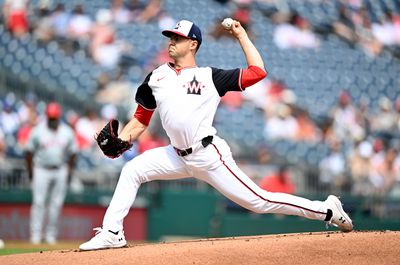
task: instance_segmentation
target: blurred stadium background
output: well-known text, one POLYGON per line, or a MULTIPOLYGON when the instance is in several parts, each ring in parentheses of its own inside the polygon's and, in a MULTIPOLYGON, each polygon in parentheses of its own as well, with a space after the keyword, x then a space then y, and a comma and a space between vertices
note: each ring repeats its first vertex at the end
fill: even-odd
MULTIPOLYGON (((167 40, 160 35, 161 29, 171 27, 180 19, 190 19, 202 28, 204 41, 198 55, 198 65, 225 68, 246 67, 245 60, 238 44, 220 31, 219 24, 225 16, 236 18, 245 26, 264 59, 269 74, 267 79, 242 93, 232 93, 222 99, 214 124, 221 136, 228 140, 239 165, 256 182, 271 190, 284 191, 316 199, 325 199, 329 193, 340 195, 355 222, 355 229, 400 229, 400 223, 400 77, 400 3, 396 0, 212 0, 199 1, 167 0, 119 1, 115 0, 71 1, 12 1, 0 0, 3 9, 0 29, 0 238, 28 240, 29 209, 31 197, 24 159, 24 146, 32 126, 43 119, 45 104, 56 99, 63 107, 63 119, 74 128, 80 149, 77 166, 68 194, 61 221, 60 240, 84 240, 91 237, 91 229, 100 225, 123 164, 147 149, 169 143, 155 114, 148 132, 124 156, 114 160, 103 157, 94 142, 93 135, 109 119, 115 117, 127 122, 136 108, 134 100, 135 90, 150 70, 168 60, 165 50, 167 40), (25 14, 27 23, 21 27, 9 23, 12 12, 25 14)), ((226 200, 205 184, 192 179, 182 181, 156 182, 143 185, 131 212, 124 223, 128 240, 161 240, 171 236, 212 237, 325 230, 323 224, 295 217, 252 214, 226 200)))

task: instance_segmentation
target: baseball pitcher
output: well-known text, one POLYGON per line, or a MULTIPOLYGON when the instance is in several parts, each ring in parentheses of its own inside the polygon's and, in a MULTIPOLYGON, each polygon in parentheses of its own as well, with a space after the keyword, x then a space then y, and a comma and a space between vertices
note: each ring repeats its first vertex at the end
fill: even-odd
POLYGON ((248 65, 246 69, 234 69, 226 70, 210 67, 201 67, 196 64, 196 54, 202 43, 202 35, 198 26, 191 21, 181 20, 172 30, 165 30, 161 33, 169 39, 168 52, 174 63, 166 63, 153 70, 139 87, 136 96, 138 107, 133 117, 117 135, 118 121, 110 121, 97 137, 98 145, 108 157, 116 157, 131 147, 132 143, 147 127, 156 107, 160 114, 162 124, 170 140, 171 145, 150 150, 128 162, 123 168, 111 202, 105 214, 101 228, 96 228, 97 232, 91 240, 79 246, 81 250, 89 250, 122 247, 126 245, 123 229, 123 221, 135 199, 140 184, 154 180, 168 180, 184 178, 192 176, 208 183, 234 202, 257 213, 273 213, 300 216, 311 219, 321 220, 338 227, 341 231, 348 232, 352 230, 352 221, 344 211, 338 198, 332 195, 324 201, 311 201, 307 199, 283 193, 272 193, 261 189, 236 165, 226 141, 216 135, 216 130, 212 125, 215 113, 221 97, 230 91, 241 91, 263 79, 267 75, 262 58, 239 22, 234 20, 228 25, 224 25, 225 29, 234 36, 241 46, 248 65))

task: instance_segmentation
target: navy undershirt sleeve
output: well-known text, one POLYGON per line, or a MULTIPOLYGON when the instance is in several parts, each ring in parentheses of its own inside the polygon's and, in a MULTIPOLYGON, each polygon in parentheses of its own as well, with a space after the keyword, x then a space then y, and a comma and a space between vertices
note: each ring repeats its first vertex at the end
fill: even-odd
POLYGON ((138 87, 135 98, 136 102, 146 109, 149 110, 153 110, 157 107, 155 99, 152 93, 152 90, 148 83, 152 74, 152 72, 146 76, 146 77, 143 83, 138 87))
POLYGON ((215 86, 218 92, 218 93, 221 97, 225 95, 227 91, 243 91, 240 87, 240 70, 239 68, 235 69, 228 70, 224 70, 216 68, 211 68, 212 70, 212 78, 215 86))

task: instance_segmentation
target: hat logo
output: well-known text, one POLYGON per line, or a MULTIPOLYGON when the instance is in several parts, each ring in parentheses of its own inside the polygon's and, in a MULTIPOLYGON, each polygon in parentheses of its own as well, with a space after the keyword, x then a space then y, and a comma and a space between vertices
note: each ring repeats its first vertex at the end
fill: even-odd
POLYGON ((196 38, 198 37, 194 34, 192 34, 193 39, 194 38, 196 38))
POLYGON ((179 29, 180 27, 180 22, 178 22, 175 27, 174 29, 179 29))

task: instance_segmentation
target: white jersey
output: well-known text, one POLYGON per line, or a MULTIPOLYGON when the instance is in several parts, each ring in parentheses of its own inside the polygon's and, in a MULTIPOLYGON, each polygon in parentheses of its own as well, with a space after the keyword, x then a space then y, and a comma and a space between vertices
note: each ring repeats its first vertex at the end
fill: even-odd
POLYGON ((45 167, 50 166, 61 166, 67 162, 68 156, 77 152, 77 145, 75 139, 73 130, 68 126, 61 121, 56 131, 54 131, 48 128, 46 121, 39 124, 33 128, 30 136, 27 148, 30 151, 34 153, 34 162, 35 166, 41 166, 45 167))
POLYGON ((152 110, 157 107, 160 114, 162 125, 170 139, 172 145, 177 148, 182 149, 188 148, 208 135, 216 135, 216 130, 212 125, 216 110, 222 96, 228 91, 241 91, 241 69, 224 70, 208 67, 195 67, 185 68, 177 71, 170 62, 157 68, 148 75, 143 83, 138 89, 136 96, 136 102, 146 109, 152 110))

